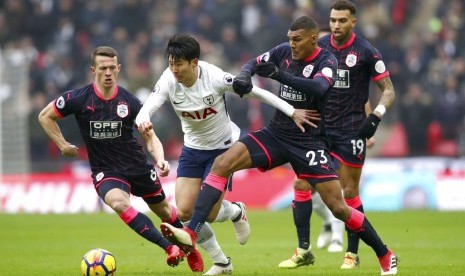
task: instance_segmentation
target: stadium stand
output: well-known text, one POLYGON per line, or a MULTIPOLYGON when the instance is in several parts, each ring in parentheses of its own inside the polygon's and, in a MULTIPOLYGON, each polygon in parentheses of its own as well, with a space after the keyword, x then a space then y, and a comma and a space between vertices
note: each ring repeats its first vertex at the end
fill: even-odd
MULTIPOLYGON (((109 44, 120 52, 124 69, 120 82, 143 99, 166 66, 164 47, 168 37, 177 32, 189 32, 194 34, 202 44, 203 58, 235 74, 244 61, 286 39, 284 30, 296 16, 307 14, 316 18, 320 25, 327 25, 330 1, 264 0, 244 0, 238 1, 216 0, 130 0, 108 1, 86 0, 0 0, 0 46, 3 51, 20 51, 31 61, 25 76, 28 80, 26 90, 30 104, 16 107, 26 111, 30 119, 23 134, 30 138, 24 146, 31 159, 31 171, 56 170, 60 168, 55 162, 67 162, 53 149, 46 146, 47 139, 37 126, 36 114, 48 101, 66 90, 88 82, 90 76, 80 73, 87 70, 88 53, 96 45, 109 44)), ((404 126, 400 112, 409 85, 413 80, 421 83, 435 122, 444 130, 445 122, 453 124, 445 139, 438 142, 435 124, 430 125, 426 144, 417 155, 438 155, 455 156, 465 152, 465 134, 465 21, 463 17, 465 5, 461 0, 442 1, 396 0, 373 1, 369 0, 356 0, 359 10, 359 27, 356 31, 372 42, 383 53, 398 95, 395 105, 383 120, 384 133, 397 137, 399 129, 404 128, 406 138, 411 129, 404 126), (451 77, 456 84, 454 90, 446 84, 451 77), (442 117, 450 113, 452 117, 442 117)), ((246 101, 231 97, 229 109, 232 118, 245 130, 251 130, 261 127, 270 117, 273 112, 270 108, 252 101, 246 101)), ((153 119, 160 137, 167 147, 168 158, 177 159, 182 135, 175 116, 165 107, 153 119)), ((382 138, 389 144, 380 143, 370 152, 370 156, 409 156, 409 148, 398 148, 397 139, 382 138)), ((80 136, 75 127, 66 122, 62 129, 72 142, 80 144, 80 136)), ((273 90, 275 83, 263 81, 261 85, 273 90)), ((2 110, 8 100, 2 97, 2 110)), ((380 96, 373 92, 371 101, 380 96)), ((6 143, 2 142, 4 151, 6 143)))

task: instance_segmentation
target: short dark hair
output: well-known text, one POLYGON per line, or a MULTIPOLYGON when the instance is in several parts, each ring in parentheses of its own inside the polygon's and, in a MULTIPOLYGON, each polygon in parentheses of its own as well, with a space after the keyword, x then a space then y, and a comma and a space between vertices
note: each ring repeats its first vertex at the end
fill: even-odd
POLYGON ((333 3, 330 8, 332 9, 341 11, 342 10, 349 10, 351 14, 351 15, 355 16, 356 14, 356 5, 353 3, 349 1, 345 0, 338 0, 334 2, 333 3))
POLYGON ((186 60, 190 61, 194 59, 199 59, 200 55, 200 46, 198 42, 195 38, 188 34, 176 34, 170 38, 165 51, 165 57, 167 58, 171 57, 175 60, 186 60))
POLYGON ((290 31, 294 31, 302 29, 307 30, 313 30, 317 32, 318 32, 318 26, 315 20, 314 19, 307 16, 301 16, 293 21, 291 24, 289 28, 290 31))
POLYGON ((118 59, 118 53, 114 48, 107 46, 97 46, 93 51, 91 55, 91 65, 94 66, 95 64, 95 60, 97 56, 104 56, 112 58, 116 56, 118 59))

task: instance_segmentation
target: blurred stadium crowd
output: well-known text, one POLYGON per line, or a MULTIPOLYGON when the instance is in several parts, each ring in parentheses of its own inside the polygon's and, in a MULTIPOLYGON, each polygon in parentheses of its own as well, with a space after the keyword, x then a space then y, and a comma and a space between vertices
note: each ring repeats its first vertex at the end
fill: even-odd
MULTIPOLYGON (((12 49, 22 50, 30 61, 29 93, 30 97, 30 129, 31 158, 37 162, 62 158, 37 124, 37 114, 50 100, 65 91, 89 83, 90 51, 97 45, 106 44, 118 49, 123 69, 119 82, 143 100, 167 65, 164 55, 164 48, 169 37, 178 32, 190 32, 201 42, 202 58, 234 74, 246 60, 286 40, 288 26, 293 19, 304 14, 313 16, 323 28, 328 25, 330 0, 168 0, 2 0, 0 4, 0 45, 3 50, 12 49)), ((394 156, 443 155, 456 156, 465 154, 465 39, 465 2, 458 0, 439 1, 401 0, 353 0, 358 6, 358 32, 379 49, 391 73, 397 96, 395 104, 382 125, 386 130, 386 137, 394 137, 393 144, 404 138, 406 146, 404 151, 379 151, 379 155, 394 156)), ((243 100, 233 95, 228 98, 231 117, 245 131, 258 129, 271 117, 274 111, 258 102, 243 100)), ((182 139, 181 129, 176 117, 170 108, 163 108, 153 118, 157 132, 165 145, 167 158, 177 159, 182 139)), ((72 120, 60 125, 66 137, 83 148, 77 129, 72 120)), ((275 84, 258 79, 267 88, 276 90, 275 84)), ((373 88, 372 100, 377 102, 378 92, 373 88)))

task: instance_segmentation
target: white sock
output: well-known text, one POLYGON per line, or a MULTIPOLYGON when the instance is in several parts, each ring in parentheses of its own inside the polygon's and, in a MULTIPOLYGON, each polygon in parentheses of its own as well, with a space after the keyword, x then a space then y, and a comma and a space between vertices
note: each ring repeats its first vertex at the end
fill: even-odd
MULTIPOLYGON (((205 223, 199 233, 197 239, 197 243, 202 249, 206 251, 213 261, 215 263, 227 264, 228 260, 217 241, 214 233, 209 223, 205 223)), ((188 222, 183 222, 183 225, 188 225, 188 222)))
POLYGON ((215 222, 222 222, 236 218, 241 212, 241 211, 240 207, 235 204, 232 204, 231 202, 227 200, 223 200, 219 211, 217 216, 214 221, 215 222))
POLYGON ((327 207, 322 200, 320 195, 317 193, 312 194, 312 199, 313 209, 322 220, 324 225, 328 225, 331 224, 331 217, 335 218, 334 217, 331 212, 327 207))
POLYGON ((331 222, 331 227, 332 235, 331 240, 334 241, 334 240, 339 241, 342 245, 343 241, 343 235, 345 231, 345 226, 344 222, 336 218, 331 214, 332 217, 331 222))

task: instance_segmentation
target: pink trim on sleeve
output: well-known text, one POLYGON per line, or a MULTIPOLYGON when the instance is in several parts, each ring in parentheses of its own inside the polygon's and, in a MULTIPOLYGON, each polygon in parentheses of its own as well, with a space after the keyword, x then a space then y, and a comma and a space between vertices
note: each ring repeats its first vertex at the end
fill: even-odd
POLYGON ((376 82, 380 80, 381 79, 386 78, 384 77, 389 77, 390 75, 389 71, 387 71, 383 73, 372 78, 374 82, 376 82))
POLYGON ((56 106, 56 98, 53 103, 53 106, 55 114, 60 118, 64 118, 64 117, 58 110, 56 106))

